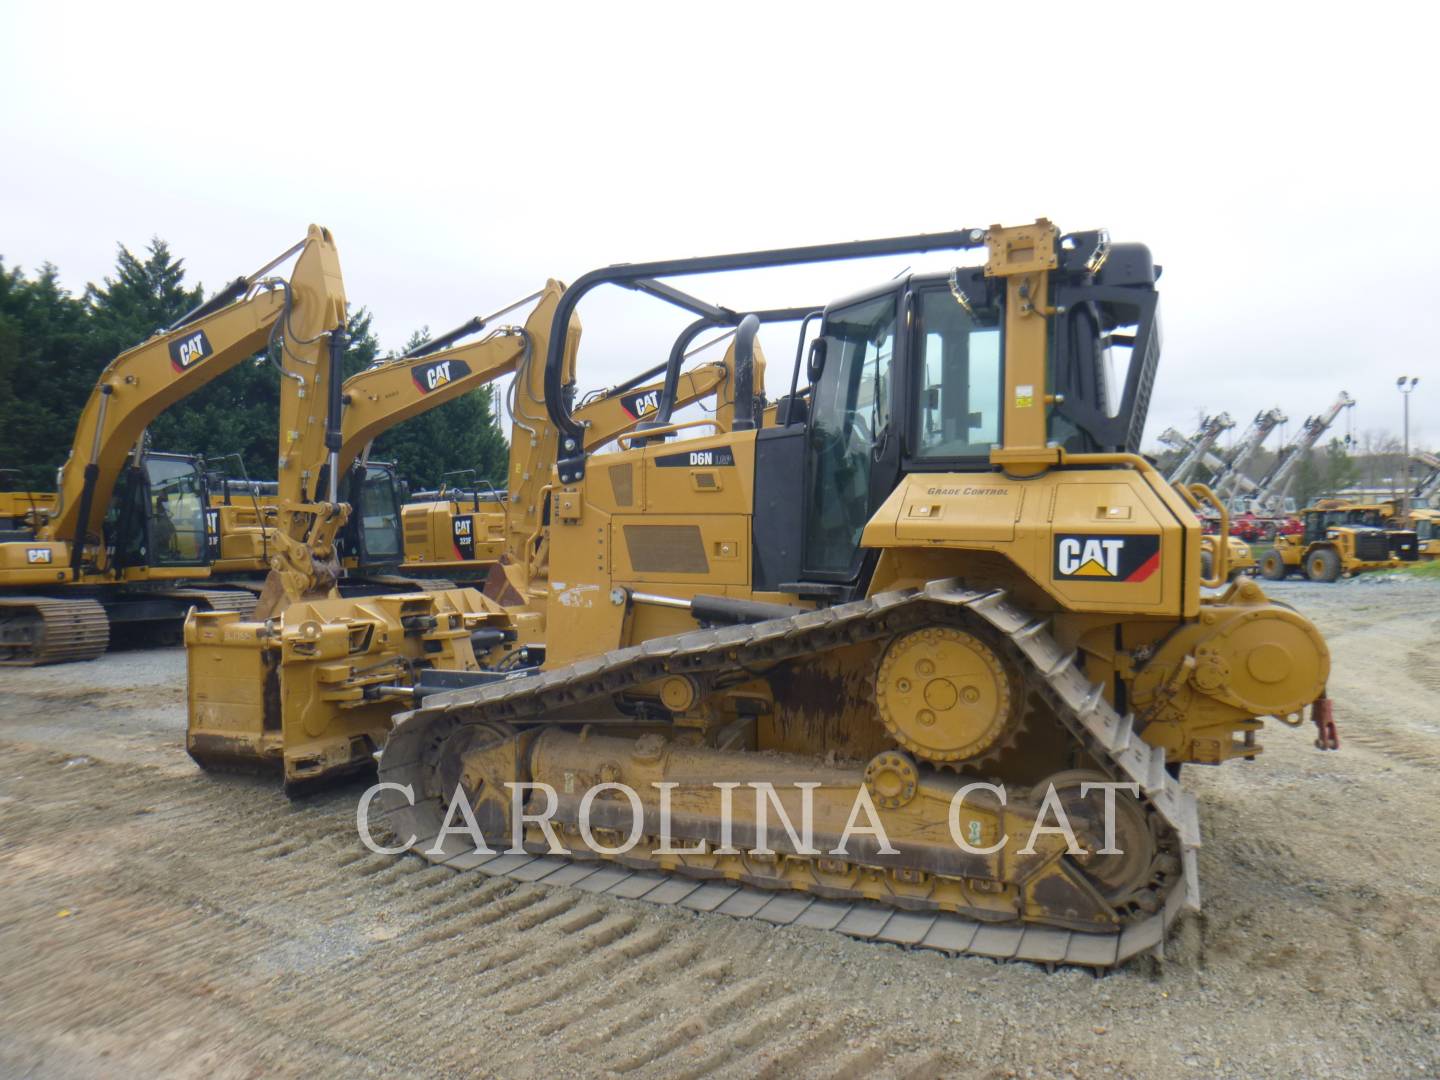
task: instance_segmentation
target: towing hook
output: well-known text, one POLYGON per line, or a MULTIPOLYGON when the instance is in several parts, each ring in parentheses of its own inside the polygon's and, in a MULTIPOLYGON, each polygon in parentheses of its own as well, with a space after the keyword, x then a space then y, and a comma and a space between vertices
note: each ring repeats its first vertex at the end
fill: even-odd
POLYGON ((1311 705, 1311 718, 1317 729, 1316 747, 1323 751, 1338 750, 1340 745, 1337 726, 1333 716, 1333 702, 1324 694, 1311 705))

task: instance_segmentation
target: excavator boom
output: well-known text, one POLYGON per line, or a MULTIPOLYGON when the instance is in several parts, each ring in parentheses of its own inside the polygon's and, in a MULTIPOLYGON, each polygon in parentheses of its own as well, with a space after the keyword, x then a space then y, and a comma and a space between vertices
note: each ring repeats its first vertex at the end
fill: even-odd
POLYGON ((79 417, 70 454, 60 470, 54 505, 32 515, 33 535, 0 545, 0 663, 33 664, 89 658, 105 650, 111 621, 149 622, 182 616, 188 607, 249 611, 254 597, 236 590, 175 588, 176 581, 210 576, 204 481, 194 459, 145 451, 143 432, 165 410, 279 339, 287 350, 296 347, 296 313, 307 308, 335 265, 334 246, 326 230, 311 225, 306 238, 249 275, 236 280, 168 328, 117 357, 103 370, 79 417), (299 253, 288 279, 270 275, 274 268, 299 253), (103 526, 108 512, 118 502, 114 526, 103 526))

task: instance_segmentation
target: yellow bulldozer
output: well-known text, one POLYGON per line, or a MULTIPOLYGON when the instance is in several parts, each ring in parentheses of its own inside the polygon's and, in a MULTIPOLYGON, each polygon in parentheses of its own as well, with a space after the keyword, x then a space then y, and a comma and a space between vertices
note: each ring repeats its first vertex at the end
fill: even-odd
POLYGON ((1400 568, 1413 563, 1421 556, 1415 528, 1393 528, 1394 506, 1389 503, 1354 503, 1337 500, 1323 500, 1300 511, 1304 531, 1294 536, 1279 535, 1261 562, 1260 574, 1268 580, 1279 581, 1293 574, 1301 574, 1310 581, 1328 583, 1366 571, 1400 568))
MULTIPOLYGON (((1180 782, 1180 766, 1255 759, 1265 716, 1299 724, 1307 707, 1330 746, 1327 648, 1313 625, 1247 580, 1228 584, 1228 545, 1203 573, 1200 509, 1226 513, 1204 486, 1171 487, 1137 451, 1159 359, 1157 271, 1147 248, 1088 231, 1063 235, 1046 222, 606 268, 584 275, 558 298, 534 364, 517 378, 548 472, 509 528, 521 540, 490 574, 482 603, 468 589, 383 599, 394 612, 362 614, 362 601, 297 602, 263 632, 231 616, 197 613, 188 624, 193 732, 196 712, 322 730, 344 711, 405 706, 382 749, 374 807, 402 845, 444 864, 955 952, 1106 968, 1159 944, 1182 909, 1198 905, 1196 804, 1180 782), (735 326, 735 413, 727 431, 671 417, 678 365, 670 363, 659 409, 612 454, 591 455, 573 411, 579 302, 602 284, 633 288, 695 314, 691 328, 735 326), (983 252, 983 263, 904 277, 835 303, 748 313, 687 294, 673 278, 938 250, 983 252), (760 325, 801 322, 790 394, 764 409, 750 379, 760 325)), ((310 775, 356 766, 353 747, 310 775)))
MULTIPOLYGON (((1154 269, 1143 247, 1108 245, 1098 233, 1061 236, 1046 222, 1021 229, 613 268, 584 277, 567 291, 556 325, 598 283, 627 282, 932 246, 987 247, 985 266, 906 280, 826 308, 806 363, 810 392, 785 404, 786 425, 648 445, 592 462, 575 446, 558 462, 551 508, 545 666, 531 678, 473 676, 471 687, 438 693, 401 717, 380 758, 391 829, 439 861, 478 856, 455 815, 456 793, 483 836, 511 844, 511 859, 552 858, 560 848, 580 861, 553 868, 568 877, 609 858, 618 881, 688 898, 707 888, 757 912, 824 910, 867 925, 917 931, 1012 956, 1110 963, 1161 934, 1193 884, 1193 811, 1168 764, 1255 757, 1258 716, 1293 717, 1323 696, 1328 657, 1315 629, 1246 581, 1203 601, 1196 500, 1207 493, 1170 489, 1134 451, 1156 362, 1154 269), (1111 855, 995 843, 1041 819, 1047 794, 1098 823, 1081 786, 1128 781, 1138 786, 1111 855), (738 785, 769 787, 789 819, 819 819, 818 836, 765 843, 762 806, 725 805, 738 785), (844 847, 859 791, 877 808, 887 842, 844 847), (964 786, 1005 781, 1010 800, 955 812, 964 786), (1128 349, 1132 361, 1123 390, 1103 381, 1105 349, 1128 349), (665 786, 682 809, 661 829, 665 786), (622 784, 635 800, 591 797, 622 784), (690 878, 677 887, 654 870, 690 878)), ((552 332, 544 396, 562 440, 574 441, 558 335, 552 332)))
MULTIPOLYGON (((460 581, 483 580, 516 539, 507 530, 508 507, 513 495, 480 477, 475 469, 448 473, 438 490, 415 494, 402 509, 404 556, 401 572, 418 576, 436 574, 460 581)), ((642 422, 658 405, 664 384, 649 381, 664 370, 663 364, 624 383, 589 395, 575 410, 577 421, 584 430, 587 451, 596 452, 642 422)), ((733 386, 733 351, 724 361, 700 364, 683 372, 677 385, 675 407, 683 407, 712 397, 718 425, 728 427, 729 387, 733 386)), ((530 482, 523 467, 511 470, 510 482, 515 486, 515 502, 530 482)), ((527 340, 533 341, 539 332, 527 326, 527 340)), ((560 288, 553 281, 547 288, 560 288)))
MULTIPOLYGON (((1227 580, 1232 581, 1241 575, 1253 572, 1258 564, 1248 543, 1238 537, 1228 535, 1225 539, 1228 559, 1227 580)), ((1202 573, 1207 577, 1211 576, 1215 565, 1218 536, 1206 534, 1202 538, 1202 573)))

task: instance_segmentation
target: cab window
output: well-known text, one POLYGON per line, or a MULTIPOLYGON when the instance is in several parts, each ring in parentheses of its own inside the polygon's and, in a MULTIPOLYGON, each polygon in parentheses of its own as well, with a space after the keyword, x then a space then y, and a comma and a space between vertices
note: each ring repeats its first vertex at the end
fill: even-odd
POLYGON ((153 566, 202 564, 207 561, 207 539, 203 490, 200 474, 193 461, 147 458, 148 492, 147 512, 151 547, 149 562, 153 566))
POLYGON ((870 477, 874 454, 889 436, 891 405, 891 376, 896 324, 896 298, 891 294, 830 312, 821 331, 826 345, 826 362, 814 389, 809 441, 809 490, 805 539, 807 570, 828 573, 847 573, 855 568, 862 530, 873 512, 870 477))
POLYGON ((998 312, 975 309, 949 288, 920 293, 917 306, 918 373, 919 379, 916 455, 931 458, 987 458, 992 446, 1001 443, 1001 403, 1003 399, 1003 369, 998 312))
POLYGON ((396 505, 396 497, 390 470, 381 467, 369 466, 361 487, 359 513, 362 528, 364 532, 364 557, 371 563, 398 562, 402 555, 401 527, 396 505))

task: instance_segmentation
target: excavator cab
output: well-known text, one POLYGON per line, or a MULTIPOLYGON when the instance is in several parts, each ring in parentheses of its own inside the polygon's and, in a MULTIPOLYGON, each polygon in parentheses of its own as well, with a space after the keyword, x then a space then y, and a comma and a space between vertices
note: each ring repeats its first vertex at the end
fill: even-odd
POLYGON ((390 462, 356 462, 348 474, 346 501, 352 506, 353 512, 336 540, 346 568, 376 569, 397 567, 404 559, 401 525, 401 501, 395 467, 390 462))
POLYGON ((130 568, 153 568, 204 567, 210 563, 210 533, 207 520, 208 488, 203 461, 195 457, 164 453, 146 453, 139 464, 127 466, 121 477, 106 527, 106 542, 112 553, 111 565, 123 577, 130 568))

